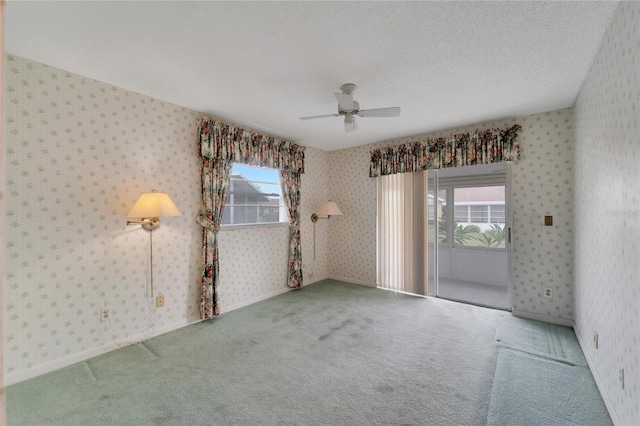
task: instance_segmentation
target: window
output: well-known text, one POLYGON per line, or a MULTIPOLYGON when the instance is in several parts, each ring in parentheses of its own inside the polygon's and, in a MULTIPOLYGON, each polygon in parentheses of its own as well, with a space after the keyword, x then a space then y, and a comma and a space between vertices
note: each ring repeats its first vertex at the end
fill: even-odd
POLYGON ((257 167, 234 163, 227 196, 227 200, 224 209, 221 225, 243 225, 288 222, 288 218, 282 197, 279 171, 275 169, 257 167))
POLYGON ((453 246, 497 248, 501 249, 505 247, 505 185, 466 186, 462 183, 453 183, 448 188, 453 191, 453 199, 454 207, 453 216, 454 222, 450 230, 445 222, 439 225, 439 242, 449 244, 446 236, 452 236, 453 246))
POLYGON ((469 206, 467 205, 454 205, 454 214, 455 222, 470 222, 469 217, 469 206))
POLYGON ((488 223, 488 212, 489 206, 485 205, 470 205, 470 223, 488 223))
POLYGON ((492 223, 503 224, 505 223, 505 205, 503 204, 498 204, 496 205, 491 205, 490 208, 490 222, 492 223))

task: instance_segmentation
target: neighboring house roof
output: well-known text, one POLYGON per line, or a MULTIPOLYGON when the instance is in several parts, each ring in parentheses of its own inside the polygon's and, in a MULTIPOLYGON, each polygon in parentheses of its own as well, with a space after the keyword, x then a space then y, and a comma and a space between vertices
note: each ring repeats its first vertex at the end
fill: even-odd
MULTIPOLYGON (((234 173, 231 175, 231 179, 233 186, 230 185, 229 194, 239 195, 256 196, 256 202, 260 203, 271 204, 272 199, 263 193, 261 189, 252 182, 247 179, 242 173, 234 173)), ((277 199, 276 202, 277 205, 277 199)))

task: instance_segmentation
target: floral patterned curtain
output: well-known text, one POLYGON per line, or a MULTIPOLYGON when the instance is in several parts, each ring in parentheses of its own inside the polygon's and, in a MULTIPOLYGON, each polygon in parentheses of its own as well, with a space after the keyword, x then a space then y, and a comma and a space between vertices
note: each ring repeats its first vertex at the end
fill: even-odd
POLYGON ((201 157, 206 158, 215 158, 257 166, 304 173, 304 147, 291 142, 222 122, 203 117, 199 122, 201 147, 201 157))
POLYGON ((291 288, 298 288, 302 286, 303 282, 301 248, 300 225, 300 173, 281 170, 281 182, 283 197, 289 213, 290 234, 288 286, 291 288))
POLYGON ((201 319, 207 319, 219 314, 219 307, 217 299, 217 289, 219 281, 219 264, 217 234, 219 229, 229 184, 232 164, 236 162, 281 170, 283 193, 289 212, 291 235, 288 286, 294 288, 302 286, 302 268, 300 234, 299 194, 300 174, 304 173, 304 147, 290 142, 204 117, 198 121, 200 136, 200 155, 202 159, 202 207, 197 219, 203 227, 203 271, 201 289, 201 319))
POLYGON ((219 314, 219 308, 217 294, 217 288, 219 281, 219 261, 217 236, 221 221, 230 180, 232 161, 202 157, 201 171, 202 193, 202 208, 198 215, 197 220, 203 227, 203 239, 202 256, 204 264, 201 285, 200 315, 203 320, 219 314))
POLYGON ((439 138, 409 143, 401 145, 372 150, 369 177, 376 177, 398 173, 415 172, 424 170, 494 163, 507 161, 518 160, 520 155, 520 150, 517 141, 517 132, 522 128, 518 124, 506 129, 494 129, 457 135, 446 138, 439 138))

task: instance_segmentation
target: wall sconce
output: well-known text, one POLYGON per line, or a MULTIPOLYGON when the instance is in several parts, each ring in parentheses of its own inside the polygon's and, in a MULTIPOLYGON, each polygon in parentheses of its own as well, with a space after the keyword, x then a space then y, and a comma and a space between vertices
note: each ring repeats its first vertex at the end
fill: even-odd
POLYGON ((342 213, 335 202, 329 201, 325 201, 321 206, 317 213, 313 213, 311 216, 311 220, 314 225, 314 235, 313 239, 314 255, 314 260, 316 257, 316 230, 315 225, 319 218, 325 219, 318 216, 326 216, 326 219, 328 219, 332 216, 341 216, 342 213))
POLYGON ((159 228, 160 224, 159 217, 168 216, 181 216, 180 212, 170 198, 166 193, 160 193, 154 190, 150 193, 142 193, 126 217, 127 219, 132 218, 142 218, 138 221, 127 221, 127 225, 140 225, 146 230, 151 232, 159 228))
POLYGON ((153 286, 153 265, 152 232, 160 227, 160 222, 159 218, 165 216, 181 216, 180 212, 170 198, 166 193, 160 193, 154 190, 150 193, 142 193, 126 217, 127 219, 132 218, 139 218, 142 220, 127 221, 127 225, 141 225, 143 229, 149 232, 150 270, 150 290, 152 299, 154 295, 153 286))
POLYGON ((320 217, 318 216, 327 216, 326 219, 328 219, 332 216, 337 216, 342 215, 342 213, 335 202, 329 201, 325 201, 321 206, 317 213, 313 213, 310 218, 314 224, 320 217))

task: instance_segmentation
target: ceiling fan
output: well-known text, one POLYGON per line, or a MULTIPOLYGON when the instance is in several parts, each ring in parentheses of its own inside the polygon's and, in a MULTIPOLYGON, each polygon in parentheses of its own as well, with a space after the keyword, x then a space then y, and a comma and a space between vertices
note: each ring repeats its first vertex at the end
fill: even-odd
POLYGON ((338 103, 338 113, 312 116, 300 117, 301 120, 306 120, 320 118, 344 116, 345 132, 352 132, 358 129, 355 116, 366 117, 399 117, 401 108, 399 107, 392 107, 372 109, 365 109, 361 110, 359 103, 353 100, 353 94, 357 87, 355 84, 343 84, 341 88, 342 93, 334 93, 338 103))

